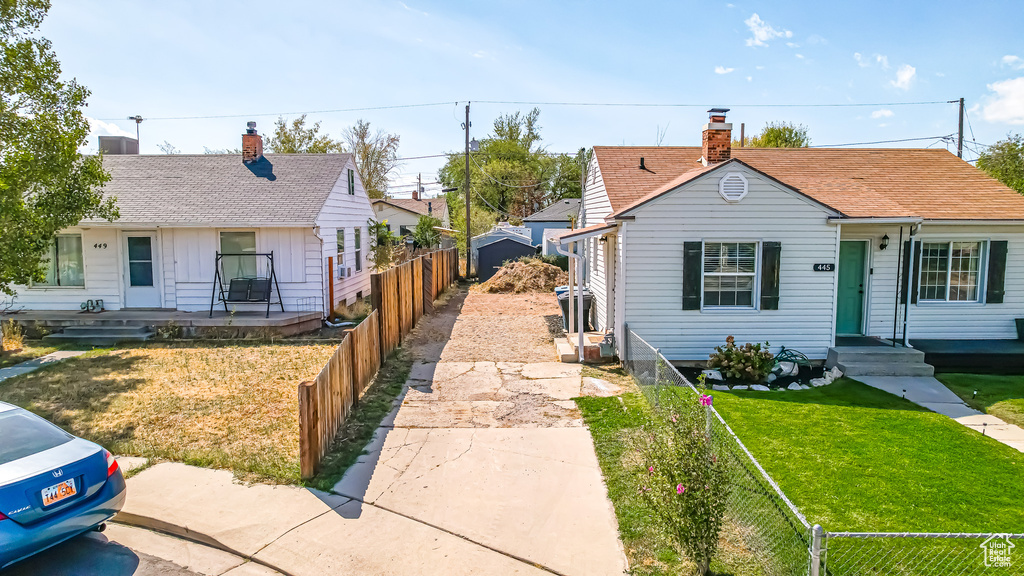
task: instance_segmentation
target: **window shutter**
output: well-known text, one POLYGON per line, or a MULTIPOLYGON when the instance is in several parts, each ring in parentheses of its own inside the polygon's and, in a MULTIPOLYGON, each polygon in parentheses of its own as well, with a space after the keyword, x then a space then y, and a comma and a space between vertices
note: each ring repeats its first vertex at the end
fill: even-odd
POLYGON ((684 242, 683 269, 683 310, 699 310, 701 303, 702 248, 702 241, 684 242))
POLYGON ((1004 292, 1006 261, 1008 243, 1004 240, 1002 241, 992 241, 990 244, 988 277, 987 278, 986 303, 1003 303, 1004 299, 1004 292))
POLYGON ((908 279, 913 281, 909 283, 910 289, 910 302, 915 305, 918 301, 920 269, 920 264, 922 249, 922 244, 919 242, 914 243, 913 272, 910 271, 910 251, 911 241, 904 241, 904 251, 902 266, 902 281, 900 291, 900 303, 905 304, 907 299, 908 285, 908 279))
POLYGON ((351 196, 355 194, 354 176, 354 172, 351 168, 348 171, 348 192, 351 196))
POLYGON ((761 290, 761 310, 779 310, 781 252, 781 242, 763 242, 762 247, 761 290))

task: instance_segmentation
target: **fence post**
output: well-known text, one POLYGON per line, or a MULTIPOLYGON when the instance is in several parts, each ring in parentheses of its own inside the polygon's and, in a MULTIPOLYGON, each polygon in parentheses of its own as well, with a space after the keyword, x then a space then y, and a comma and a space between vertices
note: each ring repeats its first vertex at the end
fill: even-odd
POLYGON ((820 576, 821 564, 821 549, 823 534, 823 530, 820 525, 816 524, 812 527, 812 537, 810 549, 810 557, 809 576, 820 576))
POLYGON ((384 311, 382 308, 382 278, 380 273, 375 273, 370 275, 371 283, 371 301, 372 309, 378 311, 378 339, 380 343, 379 347, 382 365, 386 359, 385 344, 385 330, 384 311))
POLYGON ((319 459, 319 449, 316 440, 318 436, 318 430, 315 382, 307 381, 300 384, 298 388, 299 404, 300 436, 300 473, 302 479, 308 479, 314 476, 316 471, 316 464, 319 459))
POLYGON ((655 365, 655 379, 654 383, 655 403, 656 407, 660 406, 660 364, 661 352, 660 354, 660 348, 656 350, 654 361, 655 365))

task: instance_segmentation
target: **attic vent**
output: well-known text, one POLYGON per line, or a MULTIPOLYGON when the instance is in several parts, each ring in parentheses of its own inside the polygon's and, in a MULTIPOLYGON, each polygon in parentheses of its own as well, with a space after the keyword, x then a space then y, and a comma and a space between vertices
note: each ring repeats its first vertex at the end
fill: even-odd
POLYGON ((719 191, 722 197, 728 202, 738 202, 746 196, 748 191, 748 183, 746 178, 741 173, 735 172, 727 174, 721 178, 719 186, 719 191))

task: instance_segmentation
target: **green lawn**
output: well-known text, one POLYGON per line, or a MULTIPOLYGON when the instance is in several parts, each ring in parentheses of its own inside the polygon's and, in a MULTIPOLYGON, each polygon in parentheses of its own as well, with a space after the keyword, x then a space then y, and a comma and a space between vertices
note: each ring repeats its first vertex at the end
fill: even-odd
POLYGON ((936 375, 938 379, 971 406, 976 409, 1000 418, 1009 423, 1024 427, 1024 375, 994 375, 950 373, 936 375), (976 391, 976 397, 972 397, 976 391))
POLYGON ((833 531, 867 531, 990 532, 1019 531, 1024 522, 1020 491, 1024 477, 1024 454, 910 402, 847 378, 828 386, 801 391, 773 392, 714 392, 715 405, 731 427, 809 520, 833 531))
POLYGON ((42 343, 42 341, 33 341, 27 340, 15 349, 6 350, 0 354, 0 368, 6 367, 37 358, 61 349, 56 346, 42 343))

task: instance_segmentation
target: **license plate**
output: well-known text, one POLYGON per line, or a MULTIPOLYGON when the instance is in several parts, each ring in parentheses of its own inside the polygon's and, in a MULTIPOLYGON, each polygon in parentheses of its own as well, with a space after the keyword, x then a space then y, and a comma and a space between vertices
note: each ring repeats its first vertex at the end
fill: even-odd
POLYGON ((68 479, 56 485, 46 488, 41 491, 43 506, 48 506, 65 499, 74 496, 77 492, 74 479, 68 479))

